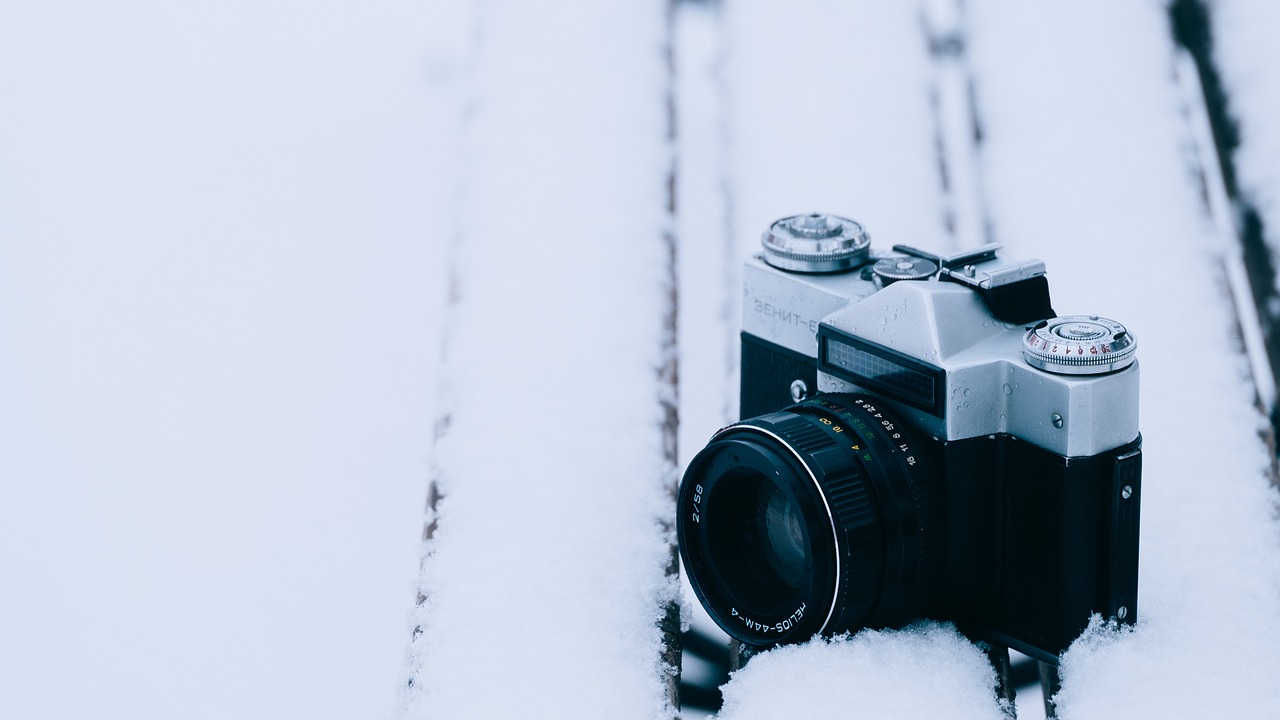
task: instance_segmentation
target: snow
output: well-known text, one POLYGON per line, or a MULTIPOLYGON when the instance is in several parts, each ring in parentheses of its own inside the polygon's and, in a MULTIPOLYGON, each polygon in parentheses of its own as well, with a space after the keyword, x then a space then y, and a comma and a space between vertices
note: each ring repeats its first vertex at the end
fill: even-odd
POLYGON ((662 371, 673 350, 667 337, 674 278, 670 249, 668 116, 661 100, 668 91, 666 6, 655 2, 617 8, 577 1, 554 6, 487 3, 475 15, 467 127, 464 131, 459 211, 446 232, 456 238, 450 263, 454 279, 442 376, 442 433, 436 444, 434 480, 443 496, 422 573, 421 634, 413 645, 404 717, 564 717, 566 703, 608 711, 609 717, 655 717, 667 712, 666 681, 675 670, 662 667, 659 623, 666 603, 677 601, 678 583, 666 573, 675 536, 670 527, 674 458, 667 455, 662 401, 675 401, 662 371))
POLYGON ((983 653, 950 626, 925 621, 899 631, 865 631, 854 636, 841 636, 828 640, 818 638, 803 644, 785 647, 755 657, 726 687, 725 705, 719 716, 725 720, 744 720, 789 717, 851 717, 906 718, 933 717, 998 720, 1006 716, 994 696, 995 672, 983 653))
POLYGON ((351 5, 284 2, 182 5, 159 2, 5 4, 0 19, 0 446, 0 718, 388 717, 396 706, 418 559, 439 330, 438 217, 444 189, 431 171, 440 155, 429 85, 431 11, 392 0, 351 5))

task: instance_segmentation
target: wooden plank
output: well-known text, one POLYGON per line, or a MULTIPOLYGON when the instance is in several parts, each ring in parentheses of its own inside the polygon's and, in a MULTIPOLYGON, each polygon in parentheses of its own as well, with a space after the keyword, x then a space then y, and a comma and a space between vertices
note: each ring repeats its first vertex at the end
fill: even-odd
POLYGON ((6 5, 0 13, 0 454, 0 643, 0 718, 388 717, 395 709, 416 560, 423 468, 430 427, 431 367, 438 341, 435 222, 441 214, 432 166, 438 139, 424 58, 433 4, 395 0, 324 4, 286 0, 247 3, 71 2, 6 5))
POLYGON ((616 717, 652 718, 674 714, 671 604, 676 596, 669 518, 674 456, 674 244, 670 217, 669 20, 665 1, 618 7, 581 2, 535 7, 512 2, 472 5, 473 21, 458 211, 448 230, 454 238, 452 297, 443 371, 445 417, 435 448, 433 504, 404 716, 561 717, 589 707, 616 717))
MULTIPOLYGON (((1222 203, 1225 229, 1236 234, 1241 244, 1238 262, 1233 262, 1232 276, 1248 278, 1262 342, 1247 333, 1251 360, 1270 363, 1273 381, 1260 383, 1260 397, 1275 429, 1280 422, 1275 409, 1275 377, 1280 377, 1280 291, 1277 255, 1280 250, 1280 154, 1280 126, 1276 122, 1276 98, 1280 96, 1280 75, 1274 61, 1274 49, 1269 31, 1280 18, 1275 4, 1250 0, 1220 0, 1210 3, 1194 0, 1180 0, 1171 6, 1205 91, 1204 124, 1218 152, 1220 177, 1215 186, 1222 203)), ((1254 375, 1261 378, 1265 374, 1255 367, 1254 375)), ((1232 288, 1243 285, 1238 278, 1232 288)))

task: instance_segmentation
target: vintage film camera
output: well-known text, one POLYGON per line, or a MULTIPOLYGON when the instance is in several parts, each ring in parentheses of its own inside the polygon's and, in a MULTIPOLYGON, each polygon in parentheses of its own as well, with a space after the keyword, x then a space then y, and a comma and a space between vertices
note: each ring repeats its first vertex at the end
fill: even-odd
POLYGON ((727 633, 748 646, 767 646, 871 627, 898 627, 922 617, 952 620, 967 634, 1054 663, 1095 614, 1129 625, 1136 620, 1141 459, 1138 414, 1139 373, 1134 337, 1119 323, 1095 316, 1057 317, 1052 309, 1042 261, 1007 261, 994 244, 948 257, 896 245, 892 254, 871 253, 869 235, 854 221, 817 213, 780 219, 763 236, 764 252, 745 263, 741 377, 741 422, 719 431, 690 464, 679 487, 677 528, 682 559, 700 603, 727 633))

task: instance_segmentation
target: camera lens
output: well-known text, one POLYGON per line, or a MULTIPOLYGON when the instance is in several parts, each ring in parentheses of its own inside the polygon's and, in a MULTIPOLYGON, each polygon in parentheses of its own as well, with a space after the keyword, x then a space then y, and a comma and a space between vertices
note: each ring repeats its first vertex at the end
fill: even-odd
POLYGON ((759 510, 755 516, 755 527, 748 531, 760 539, 767 565, 776 575, 785 587, 792 589, 798 588, 805 569, 806 550, 805 539, 796 504, 789 500, 777 486, 771 483, 761 483, 758 498, 754 505, 759 510))
POLYGON ((730 473, 730 480, 717 495, 717 506, 725 509, 713 515, 717 540, 709 548, 715 566, 736 585, 750 587, 754 593, 772 597, 784 597, 797 591, 808 569, 809 541, 798 502, 772 477, 758 470, 745 469, 730 473))
POLYGON ((833 633, 901 624, 917 616, 929 592, 940 560, 942 532, 938 485, 921 453, 923 449, 878 401, 867 395, 820 395, 779 412, 753 418, 720 431, 692 461, 679 488, 677 527, 681 554, 695 593, 719 625, 743 643, 763 645, 803 640, 818 632, 833 633))

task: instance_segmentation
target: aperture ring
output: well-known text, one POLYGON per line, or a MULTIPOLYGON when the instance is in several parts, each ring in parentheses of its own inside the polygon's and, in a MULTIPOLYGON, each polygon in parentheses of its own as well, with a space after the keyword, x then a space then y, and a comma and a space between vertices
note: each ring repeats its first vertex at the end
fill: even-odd
POLYGON ((869 616, 863 619, 849 613, 834 620, 835 624, 897 625, 918 615, 934 585, 941 563, 944 538, 942 510, 935 478, 927 468, 922 449, 909 435, 905 427, 874 398, 862 395, 821 395, 789 409, 794 412, 812 413, 838 437, 846 437, 845 427, 852 431, 863 443, 843 443, 872 480, 877 502, 872 503, 882 514, 886 548, 884 580, 880 601, 869 616), (905 484, 893 478, 906 478, 905 484))

